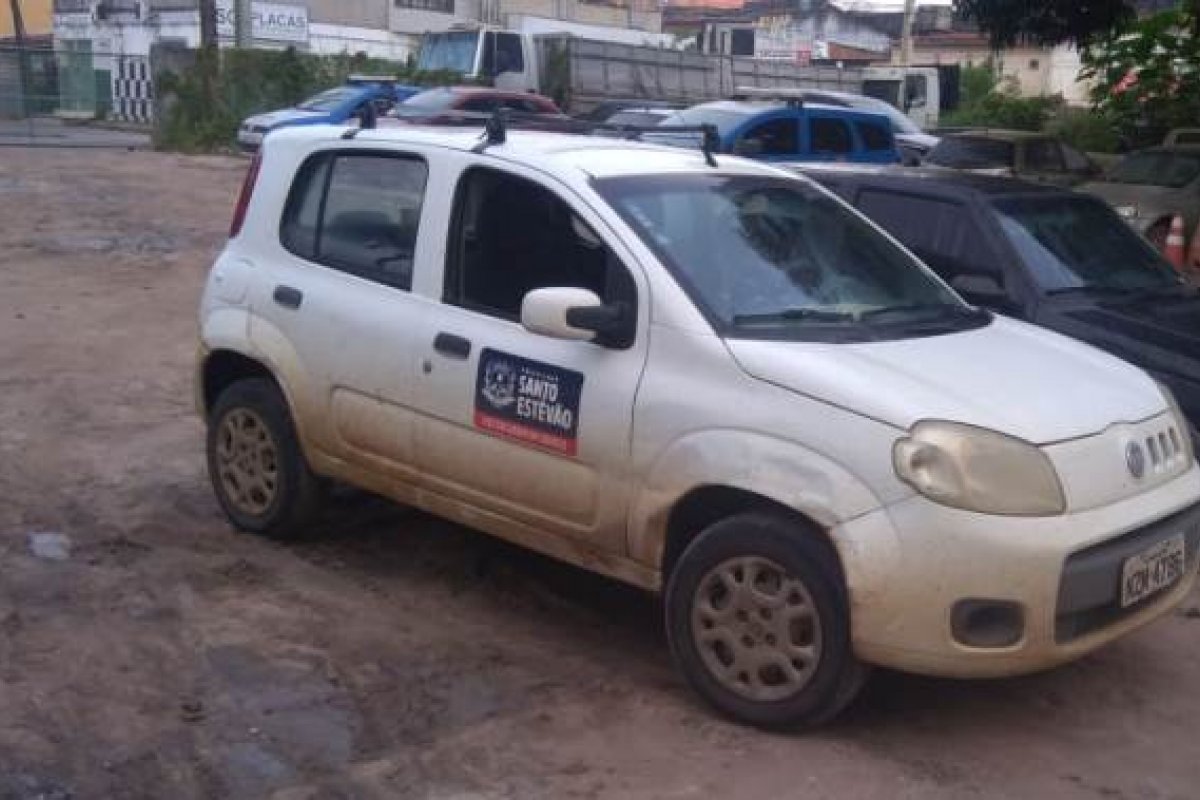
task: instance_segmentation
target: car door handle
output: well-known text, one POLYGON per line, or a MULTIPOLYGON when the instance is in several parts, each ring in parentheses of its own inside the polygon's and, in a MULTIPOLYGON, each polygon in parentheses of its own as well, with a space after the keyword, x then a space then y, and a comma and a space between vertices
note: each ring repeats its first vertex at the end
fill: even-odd
POLYGON ((284 308, 297 309, 300 307, 303 300, 303 293, 296 288, 284 285, 276 286, 273 294, 273 298, 276 303, 284 308))
POLYGON ((471 342, 466 338, 441 331, 434 339, 434 349, 445 356, 458 359, 467 359, 471 351, 471 342))

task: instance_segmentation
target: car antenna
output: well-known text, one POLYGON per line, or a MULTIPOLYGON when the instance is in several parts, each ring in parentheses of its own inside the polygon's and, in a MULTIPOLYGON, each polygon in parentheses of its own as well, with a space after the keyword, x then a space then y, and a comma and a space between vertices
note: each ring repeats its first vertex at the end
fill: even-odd
POLYGON ((484 132, 479 141, 470 151, 476 154, 482 154, 489 146, 504 144, 506 140, 506 122, 503 110, 499 109, 485 122, 484 132))
POLYGON ((368 100, 360 112, 355 116, 358 116, 360 122, 359 126, 350 128, 342 134, 342 140, 350 140, 355 138, 359 131, 375 129, 377 126, 377 116, 374 103, 368 100))

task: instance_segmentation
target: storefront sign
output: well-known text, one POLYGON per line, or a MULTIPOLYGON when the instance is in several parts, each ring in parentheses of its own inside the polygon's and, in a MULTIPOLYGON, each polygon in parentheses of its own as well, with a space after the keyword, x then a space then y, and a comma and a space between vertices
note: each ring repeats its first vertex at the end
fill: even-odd
MULTIPOLYGON (((252 37, 256 40, 283 42, 297 44, 307 44, 309 36, 308 25, 308 10, 305 6, 283 5, 271 3, 253 2, 252 7, 252 37)), ((218 33, 221 37, 232 38, 236 35, 235 23, 234 0, 217 0, 217 13, 218 33)))

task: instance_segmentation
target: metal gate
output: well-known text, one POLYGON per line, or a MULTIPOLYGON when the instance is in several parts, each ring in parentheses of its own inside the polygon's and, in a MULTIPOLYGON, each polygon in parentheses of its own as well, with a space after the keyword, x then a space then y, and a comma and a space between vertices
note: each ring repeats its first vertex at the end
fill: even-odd
POLYGON ((120 147, 142 147, 149 145, 149 126, 153 123, 154 103, 153 81, 148 57, 94 52, 90 40, 60 41, 50 44, 22 47, 0 43, 0 145, 42 145, 120 147))

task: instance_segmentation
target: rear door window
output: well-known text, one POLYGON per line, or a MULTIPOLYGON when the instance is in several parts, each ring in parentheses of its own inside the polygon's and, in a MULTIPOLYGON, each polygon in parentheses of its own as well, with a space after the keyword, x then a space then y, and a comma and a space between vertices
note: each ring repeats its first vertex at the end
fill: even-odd
POLYGON ((281 243, 288 251, 308 261, 403 290, 410 290, 414 256, 427 175, 426 163, 418 157, 351 152, 330 152, 311 157, 300 169, 289 195, 280 228, 281 243))
POLYGON ((873 151, 884 150, 891 150, 894 146, 891 132, 883 126, 878 124, 865 122, 856 122, 855 126, 865 149, 873 151))
POLYGON ((1015 159, 1015 149, 1012 142, 971 136, 944 137, 932 150, 926 160, 928 163, 958 169, 980 169, 1013 168, 1015 159))
POLYGON ((810 126, 811 148, 813 153, 820 154, 842 155, 852 153, 853 145, 849 126, 844 120, 825 117, 817 117, 810 120, 810 126))

